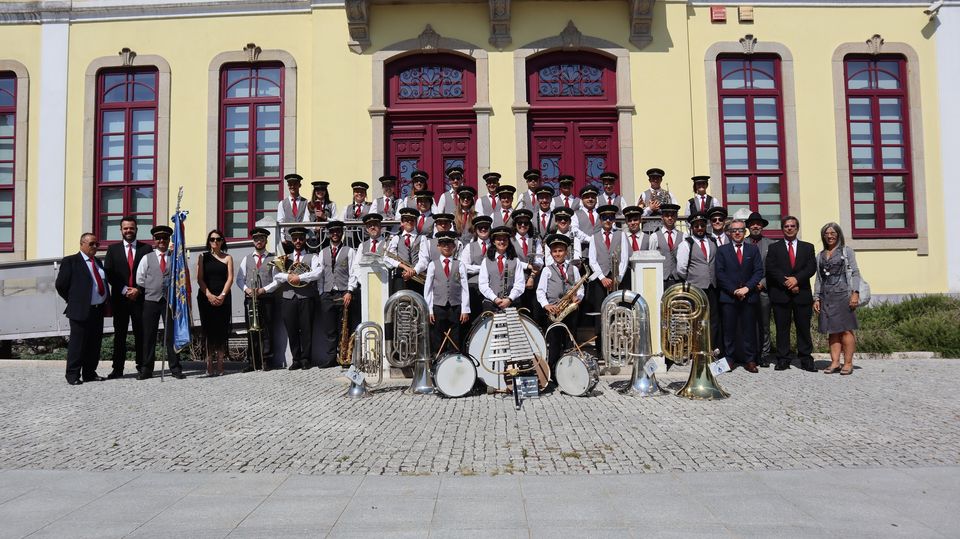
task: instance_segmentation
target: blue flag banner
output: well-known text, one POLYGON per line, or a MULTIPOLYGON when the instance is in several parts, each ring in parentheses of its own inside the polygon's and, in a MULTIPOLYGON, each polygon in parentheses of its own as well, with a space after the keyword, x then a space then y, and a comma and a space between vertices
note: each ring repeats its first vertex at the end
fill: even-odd
POLYGON ((188 347, 191 341, 190 330, 191 321, 190 302, 190 289, 184 228, 187 211, 177 211, 172 217, 173 227, 172 250, 173 256, 170 285, 168 293, 168 304, 170 311, 170 322, 173 333, 173 339, 174 349, 179 352, 188 347))

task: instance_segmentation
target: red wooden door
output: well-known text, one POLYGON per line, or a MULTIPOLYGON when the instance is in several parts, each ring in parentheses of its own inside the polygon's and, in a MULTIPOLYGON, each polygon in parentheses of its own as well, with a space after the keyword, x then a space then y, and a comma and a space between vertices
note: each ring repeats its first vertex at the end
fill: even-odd
MULTIPOLYGON (((414 170, 421 169, 426 171, 430 177, 428 188, 434 192, 436 199, 447 188, 444 171, 451 166, 461 166, 467 171, 476 170, 476 146, 474 142, 476 127, 474 122, 450 123, 405 123, 397 125, 392 125, 389 131, 388 166, 389 173, 400 177, 400 194, 405 197, 410 191, 410 176, 414 170)), ((476 180, 468 174, 468 183, 474 185, 476 180)))
POLYGON ((615 120, 601 119, 591 119, 560 121, 534 118, 531 123, 530 136, 530 162, 541 169, 544 184, 557 189, 557 177, 562 174, 570 174, 576 177, 575 191, 589 184, 601 187, 599 176, 602 172, 609 171, 618 173, 617 125, 615 120))

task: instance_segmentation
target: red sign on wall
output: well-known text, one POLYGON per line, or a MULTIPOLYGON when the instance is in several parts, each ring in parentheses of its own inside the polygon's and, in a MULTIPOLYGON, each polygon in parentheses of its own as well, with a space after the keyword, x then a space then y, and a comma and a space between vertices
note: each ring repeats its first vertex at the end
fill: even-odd
POLYGON ((710 6, 711 22, 717 23, 718 22, 726 22, 726 6, 710 6))

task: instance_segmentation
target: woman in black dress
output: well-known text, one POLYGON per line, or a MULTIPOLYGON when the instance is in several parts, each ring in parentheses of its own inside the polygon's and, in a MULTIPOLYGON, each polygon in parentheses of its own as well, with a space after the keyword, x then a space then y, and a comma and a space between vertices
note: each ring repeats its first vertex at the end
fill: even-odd
POLYGON ((223 375, 223 362, 227 347, 227 340, 230 329, 232 315, 230 290, 234 280, 233 259, 226 251, 225 237, 220 230, 214 229, 208 233, 205 252, 200 255, 197 266, 198 304, 202 328, 206 337, 207 363, 207 376, 214 376, 213 356, 217 359, 217 375, 223 375))

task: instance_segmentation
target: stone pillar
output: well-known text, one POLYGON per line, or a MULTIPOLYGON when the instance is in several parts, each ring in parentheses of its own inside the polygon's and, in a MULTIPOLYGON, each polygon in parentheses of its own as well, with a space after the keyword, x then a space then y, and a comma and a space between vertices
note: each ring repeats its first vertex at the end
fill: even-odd
MULTIPOLYGON (((632 279, 631 288, 640 294, 646 302, 650 311, 650 321, 651 347, 654 354, 660 354, 660 305, 663 294, 664 266, 665 258, 657 251, 640 251, 634 253, 629 260, 632 272, 632 279)), ((654 358, 657 364, 657 373, 666 373, 666 367, 663 357, 659 356, 654 358)))

